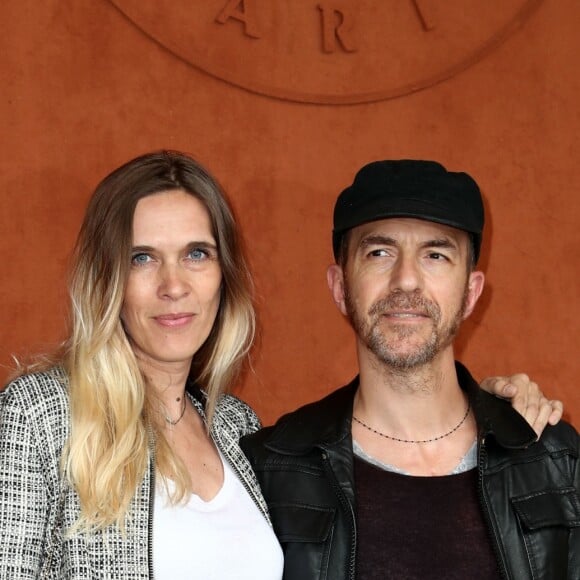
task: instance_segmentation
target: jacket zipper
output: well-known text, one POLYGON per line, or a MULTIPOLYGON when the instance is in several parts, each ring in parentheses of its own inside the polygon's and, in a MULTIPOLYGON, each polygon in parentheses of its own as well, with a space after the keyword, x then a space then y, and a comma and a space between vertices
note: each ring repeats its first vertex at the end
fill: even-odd
MULTIPOLYGON (((257 499, 254 492, 246 482, 242 475, 242 474, 237 465, 234 464, 228 454, 225 450, 221 442, 212 429, 211 432, 211 438, 222 455, 234 472, 242 485, 260 512, 265 518, 268 523, 272 525, 269 517, 257 499)), ((202 404, 197 401, 193 395, 189 394, 190 399, 194 407, 201 417, 204 423, 206 419, 202 404)), ((243 453, 241 449, 239 453, 243 453)))
POLYGON ((241 472, 237 466, 233 463, 223 447, 220 441, 212 435, 212 439, 216 445, 221 454, 224 459, 235 473, 238 479, 260 512, 270 524, 269 520, 263 509, 260 505, 253 491, 242 476, 241 472))
POLYGON ((147 548, 148 558, 148 571, 150 580, 154 580, 153 555, 153 521, 154 511, 155 489, 155 481, 156 477, 155 470, 155 455, 153 446, 151 444, 150 459, 150 468, 149 483, 150 487, 149 492, 149 502, 148 525, 148 544, 147 548))
POLYGON ((481 438, 478 453, 478 491, 484 517, 492 542, 493 551, 495 555, 501 577, 507 580, 509 580, 509 575, 505 565, 505 561, 502 552, 500 543, 493 523, 489 514, 491 510, 484 491, 483 480, 483 464, 486 457, 485 442, 485 437, 481 438))
POLYGON ((330 480, 337 493, 339 500, 347 514, 350 515, 351 521, 351 546, 349 562, 347 569, 347 575, 350 580, 355 580, 355 561, 356 555, 357 535, 354 510, 352 506, 345 495, 333 471, 328 458, 328 453, 324 452, 323 451, 322 456, 325 467, 330 476, 330 480))
MULTIPOLYGON (((154 580, 153 557, 153 521, 154 509, 155 487, 155 469, 154 452, 152 448, 151 454, 149 506, 148 529, 148 559, 149 579, 154 580)), ((243 478, 239 468, 233 463, 228 455, 225 451, 220 441, 212 435, 212 439, 228 464, 236 474, 238 479, 254 503, 265 518, 269 521, 267 516, 257 500, 253 492, 243 478)))

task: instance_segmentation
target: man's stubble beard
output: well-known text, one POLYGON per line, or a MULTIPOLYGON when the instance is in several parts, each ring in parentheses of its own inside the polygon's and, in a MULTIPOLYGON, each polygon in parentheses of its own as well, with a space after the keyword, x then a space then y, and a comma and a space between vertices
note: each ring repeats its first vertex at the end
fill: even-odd
POLYGON ((423 297, 419 291, 407 292, 398 289, 374 303, 368 311, 369 322, 360 317, 348 290, 349 286, 345 278, 345 305, 350 323, 360 339, 380 362, 397 371, 408 371, 429 363, 444 349, 452 343, 464 318, 468 294, 468 284, 466 283, 460 306, 445 326, 440 329, 441 309, 436 303, 423 297), (406 324, 391 323, 391 336, 387 336, 380 328, 384 313, 399 309, 409 309, 418 310, 430 319, 432 326, 430 335, 414 348, 401 353, 399 346, 418 335, 417 329, 406 324))

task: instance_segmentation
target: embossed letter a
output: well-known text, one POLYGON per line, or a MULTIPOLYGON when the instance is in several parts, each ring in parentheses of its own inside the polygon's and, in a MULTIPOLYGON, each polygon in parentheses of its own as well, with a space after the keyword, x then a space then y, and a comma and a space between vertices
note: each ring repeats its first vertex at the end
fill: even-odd
POLYGON ((225 24, 228 19, 232 18, 244 23, 244 31, 247 36, 254 38, 260 38, 257 23, 255 17, 255 13, 246 6, 251 4, 251 0, 228 0, 227 4, 216 18, 216 21, 221 24, 225 24))

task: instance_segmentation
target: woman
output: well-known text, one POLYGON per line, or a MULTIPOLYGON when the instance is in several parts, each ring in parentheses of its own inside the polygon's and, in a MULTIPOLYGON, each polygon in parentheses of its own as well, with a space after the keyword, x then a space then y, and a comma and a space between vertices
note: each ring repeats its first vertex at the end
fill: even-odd
MULTIPOLYGON (((32 578, 75 579, 93 578, 177 580, 181 578, 274 580, 282 577, 282 553, 270 526, 268 512, 251 468, 238 447, 238 438, 259 428, 258 418, 248 406, 226 393, 243 364, 254 336, 254 313, 250 295, 251 283, 231 212, 216 181, 192 159, 175 151, 147 154, 122 166, 102 181, 91 198, 77 243, 71 282, 71 332, 57 360, 13 381, 2 394, 0 412, 0 579, 32 578)), ((543 426, 547 419, 549 405, 544 405, 538 420, 543 426)), ((490 385, 500 393, 508 381, 501 379, 490 385)), ((526 398, 530 388, 520 380, 520 395, 526 398)))
POLYGON ((117 169, 98 186, 90 202, 77 244, 71 285, 72 329, 58 366, 21 377, 6 388, 0 419, 0 578, 179 578, 223 578, 281 579, 282 556, 252 470, 237 445, 239 437, 260 427, 254 412, 236 398, 222 395, 240 369, 254 335, 254 313, 250 295, 251 281, 241 250, 233 216, 216 181, 192 159, 177 153, 163 152, 142 156, 117 169))

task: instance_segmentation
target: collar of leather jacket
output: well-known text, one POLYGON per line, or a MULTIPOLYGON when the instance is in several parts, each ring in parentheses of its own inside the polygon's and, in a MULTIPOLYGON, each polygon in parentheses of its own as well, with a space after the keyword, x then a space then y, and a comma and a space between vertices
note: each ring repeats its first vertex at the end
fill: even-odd
MULTIPOLYGON (((307 405, 281 418, 272 429, 265 442, 266 447, 279 453, 293 455, 302 455, 316 448, 328 449, 351 437, 351 429, 353 402, 359 382, 358 375, 352 382, 318 401, 307 405)), ((459 385, 469 396, 478 426, 479 440, 486 439, 489 435, 501 446, 508 449, 520 449, 528 447, 537 440, 536 434, 523 417, 511 407, 509 403, 481 390, 466 368, 461 363, 455 362, 459 385)))

